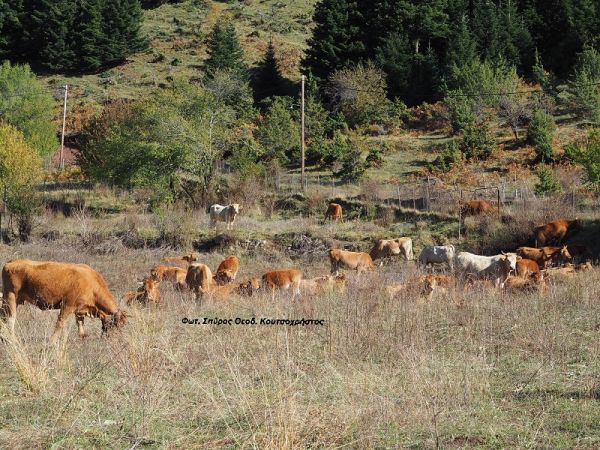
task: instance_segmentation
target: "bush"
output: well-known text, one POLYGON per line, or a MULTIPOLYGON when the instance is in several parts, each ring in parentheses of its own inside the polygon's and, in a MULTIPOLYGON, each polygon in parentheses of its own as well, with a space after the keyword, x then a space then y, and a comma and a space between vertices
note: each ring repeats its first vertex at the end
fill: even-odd
POLYGON ((341 168, 334 175, 346 183, 355 183, 360 181, 364 175, 368 167, 366 162, 362 157, 362 150, 354 143, 352 143, 350 150, 345 154, 341 160, 341 168))
POLYGON ((268 160, 272 160, 276 159, 285 164, 289 163, 292 158, 297 161, 296 157, 299 153, 300 131, 298 125, 298 118, 296 113, 293 109, 294 100, 290 97, 273 97, 266 100, 268 106, 263 119, 255 133, 255 137, 265 150, 264 159, 268 160))
POLYGON ((554 153, 552 145, 552 139, 556 129, 553 117, 541 110, 536 110, 533 114, 529 125, 527 138, 529 143, 533 146, 539 162, 549 162, 553 160, 554 153))
POLYGON ((438 170, 444 172, 449 172, 455 164, 461 161, 461 153, 459 145, 455 140, 445 145, 444 149, 440 155, 431 163, 429 165, 429 170, 438 170))
POLYGON ((474 108, 471 100, 467 97, 462 96, 462 91, 458 90, 452 95, 447 96, 444 101, 447 109, 448 118, 454 135, 464 130, 476 123, 477 117, 474 112, 474 108))
POLYGON ((491 155, 495 147, 495 139, 491 135, 487 123, 480 123, 482 124, 471 125, 466 128, 461 145, 461 151, 468 159, 478 159, 485 160, 491 155))
POLYGON ((551 169, 545 166, 540 166, 537 171, 538 181, 535 186, 535 193, 538 195, 543 195, 547 193, 557 193, 562 192, 562 187, 560 182, 554 175, 551 169))
POLYGON ((597 84, 600 83, 600 53, 595 49, 591 47, 587 47, 579 56, 574 72, 574 76, 570 86, 570 90, 573 96, 573 106, 577 109, 580 114, 596 123, 600 123, 600 86, 597 84))
POLYGON ((584 167, 586 174, 586 181, 592 185, 596 190, 600 189, 600 129, 593 129, 590 133, 587 139, 581 142, 567 146, 565 150, 565 156, 573 162, 580 164, 584 167))

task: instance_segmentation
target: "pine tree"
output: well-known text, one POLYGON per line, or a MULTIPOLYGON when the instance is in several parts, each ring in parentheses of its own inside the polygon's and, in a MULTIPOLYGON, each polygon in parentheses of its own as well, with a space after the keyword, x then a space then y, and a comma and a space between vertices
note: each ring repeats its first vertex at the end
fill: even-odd
POLYGON ((308 49, 303 64, 316 78, 325 79, 335 70, 342 68, 353 62, 357 62, 365 56, 365 46, 362 39, 360 24, 361 18, 356 0, 322 0, 316 7, 313 17, 314 27, 312 35, 308 42, 308 49))
POLYGON ((78 61, 78 69, 86 71, 93 71, 97 70, 103 66, 105 62, 104 57, 107 45, 107 39, 102 30, 102 14, 103 0, 77 0, 77 12, 74 23, 73 39, 75 44, 74 46, 78 61))
POLYGON ((219 20, 214 26, 208 40, 208 47, 207 52, 209 56, 204 64, 206 74, 210 77, 213 72, 218 69, 222 69, 237 71, 244 71, 243 54, 233 23, 219 20))
POLYGON ((256 86, 256 99, 259 101, 265 98, 277 95, 283 95, 283 77, 277 63, 275 55, 275 48, 271 39, 267 48, 264 59, 260 63, 258 68, 255 86, 256 86))

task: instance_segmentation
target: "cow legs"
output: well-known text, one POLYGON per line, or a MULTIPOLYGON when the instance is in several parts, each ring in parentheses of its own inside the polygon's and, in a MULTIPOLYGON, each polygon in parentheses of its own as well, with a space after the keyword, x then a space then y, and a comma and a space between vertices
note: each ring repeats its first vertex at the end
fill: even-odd
POLYGON ((73 308, 69 308, 63 307, 59 313, 58 319, 55 326, 55 329, 50 341, 53 345, 57 343, 58 338, 62 331, 66 322, 66 320, 70 314, 74 313, 73 308))
POLYGON ((16 294, 10 291, 3 299, 2 307, 0 309, 0 316, 3 317, 9 316, 8 317, 7 321, 10 333, 14 336, 17 303, 16 300, 16 294))
POLYGON ((76 316, 76 320, 78 328, 79 335, 81 338, 85 338, 87 336, 84 329, 84 321, 85 317, 86 316, 77 314, 76 316))

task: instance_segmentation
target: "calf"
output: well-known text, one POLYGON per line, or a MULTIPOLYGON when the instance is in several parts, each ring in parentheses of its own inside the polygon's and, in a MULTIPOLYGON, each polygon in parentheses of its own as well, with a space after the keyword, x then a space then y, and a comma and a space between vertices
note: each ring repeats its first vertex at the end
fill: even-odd
POLYGON ((151 270, 150 274, 153 279, 160 282, 167 281, 173 283, 176 288, 181 290, 185 289, 187 285, 186 280, 187 270, 177 267, 168 266, 162 265, 155 265, 151 270))
POLYGON ((384 259, 394 256, 403 256, 407 261, 414 260, 412 240, 409 236, 396 239, 388 239, 390 240, 382 239, 378 240, 373 247, 370 252, 371 259, 374 261, 381 259, 380 265, 383 265, 384 259))
POLYGON ((220 264, 214 277, 215 282, 219 285, 224 285, 230 283, 235 280, 240 264, 239 259, 235 256, 227 256, 220 264))
POLYGON ((193 264, 188 267, 185 279, 186 284, 190 290, 194 293, 196 300, 201 300, 204 295, 208 294, 213 286, 213 276, 209 267, 204 264, 193 264))
POLYGON ((494 207, 488 202, 484 200, 471 200, 471 201, 462 202, 460 212, 463 217, 468 216, 474 216, 486 214, 494 212, 494 207))
POLYGON ((167 256, 163 258, 163 261, 171 263, 185 263, 188 265, 198 261, 198 255, 194 253, 190 253, 189 255, 177 256, 167 256))
POLYGON ((145 277, 143 280, 141 285, 136 292, 129 292, 124 295, 124 299, 129 306, 133 301, 141 303, 145 305, 151 302, 157 305, 160 301, 159 282, 150 277, 145 277))
POLYGON ((544 268, 548 262, 552 259, 552 252, 546 251, 542 249, 527 247, 519 247, 516 251, 517 255, 524 259, 535 261, 539 267, 544 268))
POLYGON ((273 297, 275 289, 286 290, 293 289, 292 298, 300 294, 300 285, 302 278, 302 272, 296 269, 285 269, 283 270, 277 270, 268 272, 262 276, 262 283, 265 288, 271 290, 273 297))
POLYGON ((565 244, 565 246, 555 247, 542 247, 542 251, 546 254, 549 255, 549 259, 552 264, 557 264, 559 265, 567 263, 571 261, 572 257, 568 250, 568 248, 565 244))
POLYGON ((307 293, 314 295, 330 290, 337 290, 342 291, 346 289, 347 280, 345 274, 340 274, 336 276, 328 275, 314 278, 301 280, 301 291, 307 293))
POLYGON ((111 329, 124 325, 127 316, 126 312, 120 309, 102 275, 87 265, 47 261, 35 261, 22 259, 8 261, 2 269, 3 301, 0 316, 7 317, 10 332, 14 335, 14 331, 17 305, 28 302, 43 310, 52 309, 60 309, 54 333, 51 338, 52 344, 57 341, 67 319, 71 314, 75 315, 79 333, 82 338, 86 336, 84 329, 85 316, 99 318, 102 323, 102 334, 107 334, 111 329))
POLYGON ((523 258, 516 261, 516 274, 521 277, 526 279, 528 278, 532 278, 537 280, 542 278, 542 274, 539 267, 538 263, 532 260, 523 258))
POLYGON ((340 268, 356 270, 360 273, 364 271, 371 271, 375 270, 375 266, 369 254, 362 252, 354 252, 337 249, 330 249, 328 253, 330 261, 332 274, 337 274, 340 268))

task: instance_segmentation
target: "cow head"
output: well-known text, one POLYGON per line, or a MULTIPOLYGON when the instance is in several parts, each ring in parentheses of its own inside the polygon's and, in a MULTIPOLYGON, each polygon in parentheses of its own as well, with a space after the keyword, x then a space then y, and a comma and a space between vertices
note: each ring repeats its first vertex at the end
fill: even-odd
POLYGON ((510 271, 516 271, 516 267, 517 257, 516 253, 508 253, 502 252, 503 259, 502 257, 503 264, 509 274, 510 271))
POLYGON ((235 212, 235 214, 239 214, 240 206, 239 204, 231 204, 230 206, 235 212))
POLYGON ((128 317, 128 313, 124 310, 120 309, 114 313, 107 316, 101 319, 102 323, 102 334, 108 336, 112 330, 121 328, 126 322, 128 317))
POLYGON ((246 281, 247 282, 240 283, 238 290, 240 293, 248 296, 252 296, 254 292, 259 290, 261 286, 260 281, 255 277, 253 277, 246 281))

